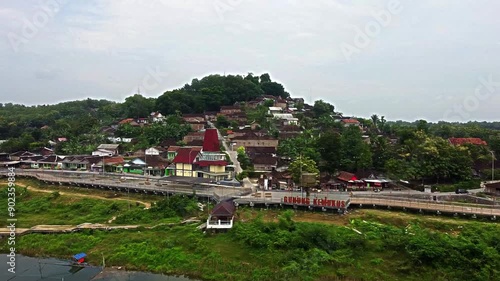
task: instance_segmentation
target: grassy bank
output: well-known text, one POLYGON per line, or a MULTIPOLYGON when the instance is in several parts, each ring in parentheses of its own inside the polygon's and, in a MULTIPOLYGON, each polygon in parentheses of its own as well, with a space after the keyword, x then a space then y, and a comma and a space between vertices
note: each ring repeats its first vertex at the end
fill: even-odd
MULTIPOLYGON (((17 227, 31 227, 35 225, 48 224, 64 224, 77 225, 85 222, 96 223, 106 223, 114 217, 124 212, 129 209, 137 209, 142 207, 123 201, 108 201, 100 199, 68 196, 62 195, 57 191, 49 192, 37 192, 24 187, 17 187, 16 208, 17 227)), ((5 207, 0 214, 0 226, 5 226, 7 222, 7 211, 5 207)), ((0 186, 0 200, 7 202, 7 190, 6 186, 0 186)))
MULTIPOLYGON (((19 253, 35 256, 53 256, 66 258, 77 252, 86 251, 92 263, 101 264, 103 254, 107 265, 120 265, 129 269, 196 276, 208 280, 332 280, 339 278, 343 280, 497 280, 500 267, 500 237, 498 225, 475 222, 466 222, 438 227, 444 231, 435 231, 417 224, 410 224, 403 227, 358 219, 354 219, 347 225, 295 221, 291 212, 280 213, 276 222, 266 222, 261 215, 243 223, 239 222, 229 233, 215 234, 204 234, 193 225, 111 232, 89 231, 78 233, 51 235, 32 234, 17 238, 19 253)), ((6 243, 2 242, 1 250, 6 251, 6 243)))
MULTIPOLYGON (((500 227, 497 223, 458 219, 440 216, 426 216, 402 212, 375 210, 352 210, 349 215, 328 214, 299 211, 270 210, 242 208, 237 213, 238 219, 233 229, 226 233, 213 234, 201 232, 193 225, 158 226, 153 229, 143 228, 134 230, 94 231, 89 230, 76 233, 43 235, 33 234, 17 237, 16 244, 17 253, 33 256, 45 256, 67 258, 78 252, 86 252, 92 264, 101 264, 103 254, 107 265, 124 266, 128 269, 173 274, 183 274, 209 280, 431 280, 497 280, 500 273, 500 227)), ((129 211, 129 202, 104 198, 86 198, 49 192, 37 192, 20 186, 17 190, 19 227, 37 224, 77 224, 83 222, 104 222, 115 216, 113 223, 154 225, 167 221, 178 221, 184 217, 196 215, 203 219, 207 212, 197 210, 196 201, 182 196, 172 197, 168 200, 160 200, 146 211, 142 205, 132 205, 129 211)), ((0 251, 5 252, 8 246, 5 240, 0 240, 0 251)), ((4 198, 4 188, 0 188, 0 195, 4 198)), ((2 212, 1 222, 7 221, 2 212)))

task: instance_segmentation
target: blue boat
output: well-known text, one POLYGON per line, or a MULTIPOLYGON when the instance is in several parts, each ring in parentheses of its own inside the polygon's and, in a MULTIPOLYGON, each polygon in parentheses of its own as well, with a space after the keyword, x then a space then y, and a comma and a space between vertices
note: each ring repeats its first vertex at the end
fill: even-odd
POLYGON ((86 254, 82 252, 82 253, 75 254, 73 257, 73 262, 79 264, 81 264, 85 262, 85 258, 88 256, 86 254))

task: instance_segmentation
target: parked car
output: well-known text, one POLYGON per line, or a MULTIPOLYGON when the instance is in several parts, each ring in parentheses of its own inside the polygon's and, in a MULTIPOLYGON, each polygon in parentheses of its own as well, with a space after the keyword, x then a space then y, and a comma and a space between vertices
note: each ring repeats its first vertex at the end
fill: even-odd
POLYGON ((456 189, 455 193, 458 194, 467 194, 469 193, 468 190, 464 189, 456 189))

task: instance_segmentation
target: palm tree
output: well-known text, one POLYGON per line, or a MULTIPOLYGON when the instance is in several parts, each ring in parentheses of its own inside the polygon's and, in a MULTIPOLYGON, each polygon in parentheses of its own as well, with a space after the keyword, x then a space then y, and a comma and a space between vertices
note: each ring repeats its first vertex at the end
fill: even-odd
POLYGON ((378 131, 378 124, 380 120, 377 114, 373 114, 371 117, 372 122, 375 129, 378 131))

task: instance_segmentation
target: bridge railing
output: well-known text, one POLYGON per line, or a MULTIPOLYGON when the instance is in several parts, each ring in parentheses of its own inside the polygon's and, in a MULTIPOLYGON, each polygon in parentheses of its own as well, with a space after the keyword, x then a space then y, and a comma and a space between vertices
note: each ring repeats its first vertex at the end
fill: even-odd
POLYGON ((500 210, 496 208, 488 208, 473 206, 467 206, 465 205, 461 206, 448 204, 444 202, 432 202, 410 201, 390 199, 364 198, 353 198, 351 204, 361 204, 381 206, 394 207, 400 207, 425 210, 445 212, 460 213, 472 214, 487 215, 500 215, 500 210))
MULTIPOLYGON (((371 195, 367 194, 359 194, 352 197, 353 200, 356 201, 360 199, 377 199, 386 200, 405 201, 410 202, 433 203, 438 204, 455 205, 461 207, 478 207, 485 208, 500 209, 500 203, 493 201, 491 201, 492 205, 488 204, 473 203, 453 201, 435 200, 431 199, 415 198, 410 197, 415 194, 408 194, 408 197, 403 197, 386 195, 378 194, 371 195)), ((429 197, 433 197, 431 194, 429 197)))

